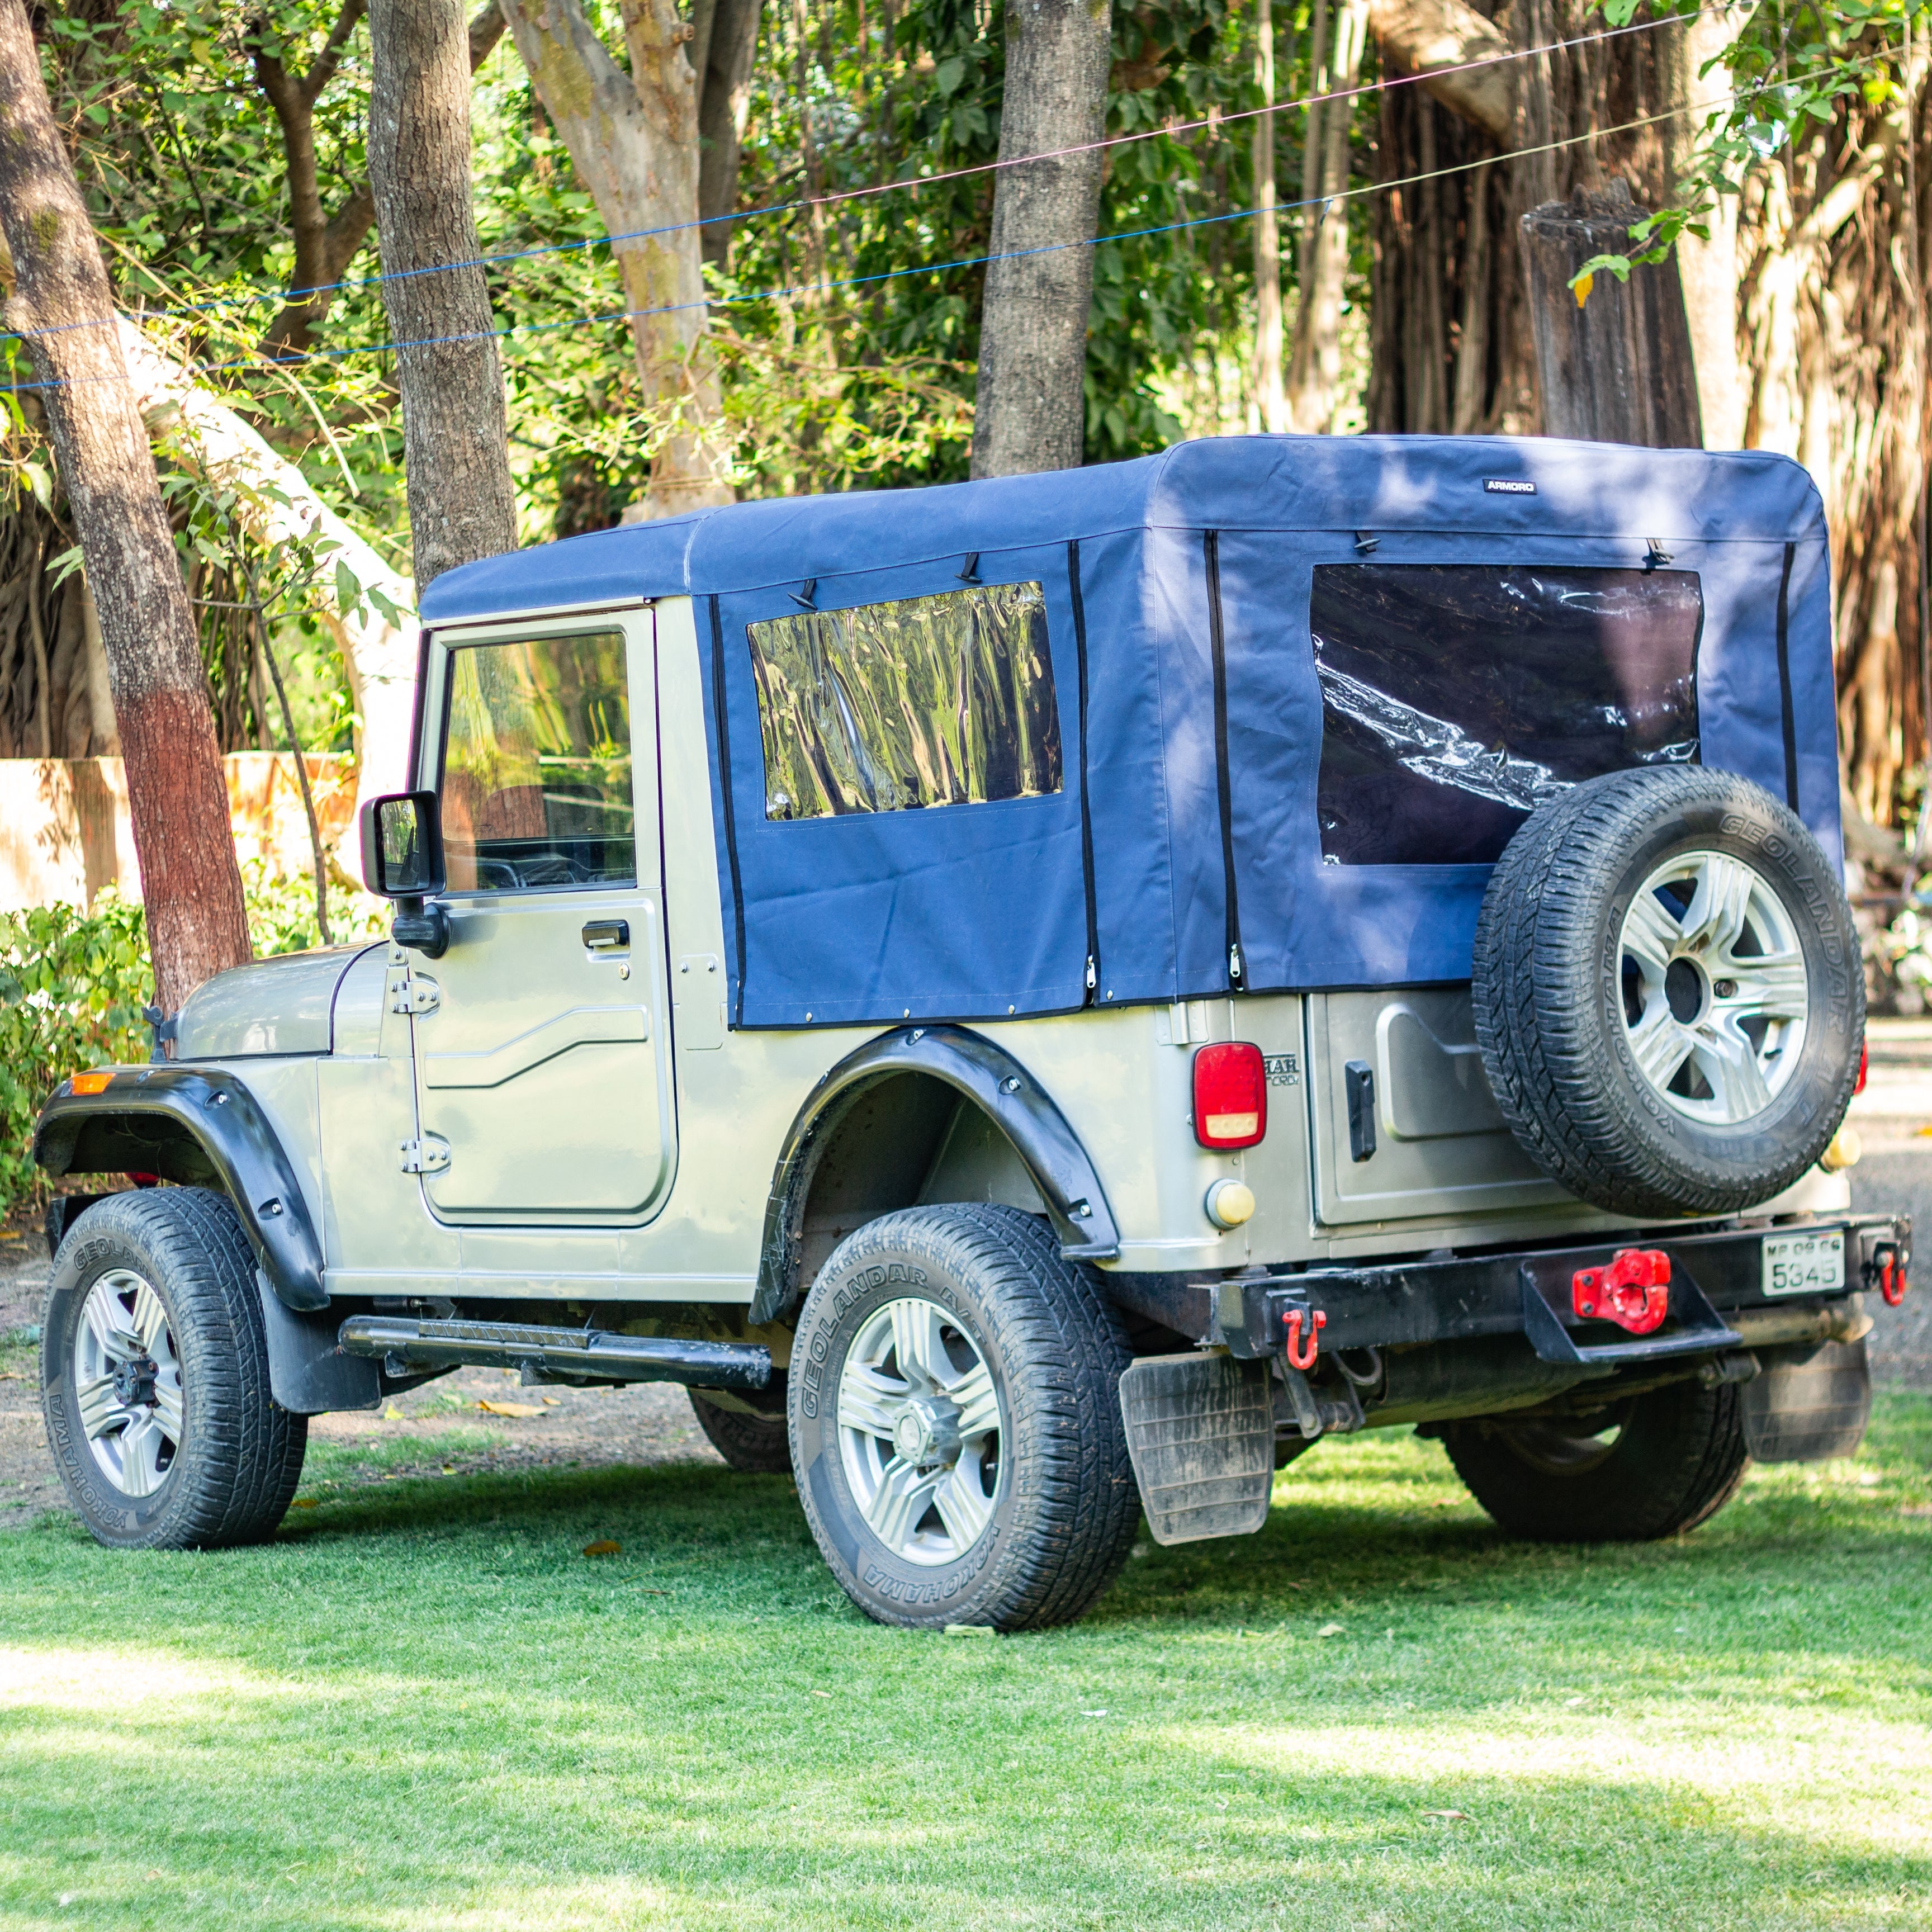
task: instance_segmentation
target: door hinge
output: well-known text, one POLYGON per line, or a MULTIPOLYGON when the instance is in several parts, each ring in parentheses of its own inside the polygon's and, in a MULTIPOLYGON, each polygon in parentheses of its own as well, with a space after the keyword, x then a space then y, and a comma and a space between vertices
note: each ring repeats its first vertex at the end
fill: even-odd
POLYGON ((435 1136, 426 1136, 400 1143, 400 1164, 402 1172, 410 1174, 439 1173, 448 1168, 451 1161, 450 1144, 435 1136))
POLYGON ((399 1015, 424 1014, 436 1011, 440 1005, 440 991, 434 980, 412 975, 392 982, 390 1011, 399 1015))

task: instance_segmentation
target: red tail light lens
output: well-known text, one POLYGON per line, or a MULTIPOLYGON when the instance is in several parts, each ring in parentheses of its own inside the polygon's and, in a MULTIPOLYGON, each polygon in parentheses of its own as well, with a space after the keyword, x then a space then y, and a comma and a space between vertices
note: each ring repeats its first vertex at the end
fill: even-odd
POLYGON ((1196 1139, 1203 1148, 1220 1150, 1244 1148, 1262 1141, 1267 1128, 1267 1090, 1265 1065, 1259 1048, 1248 1042, 1227 1042, 1204 1046, 1196 1053, 1192 1065, 1193 1113, 1196 1139))
POLYGON ((1868 1073, 1868 1044, 1862 1041, 1860 1063, 1854 1090, 1855 1095, 1862 1094, 1866 1087, 1868 1073))

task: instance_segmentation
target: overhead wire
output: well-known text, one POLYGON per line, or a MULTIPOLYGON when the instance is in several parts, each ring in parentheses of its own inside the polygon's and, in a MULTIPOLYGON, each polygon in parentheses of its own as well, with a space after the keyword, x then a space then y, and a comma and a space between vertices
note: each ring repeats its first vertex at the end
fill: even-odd
MULTIPOLYGON (((1030 248, 998 251, 831 280, 794 284, 739 296, 726 295, 543 322, 513 323, 496 328, 363 344, 322 346, 277 358, 253 354, 218 362, 186 364, 187 374, 198 377, 266 367, 545 334, 700 310, 748 307, 763 302, 958 270, 1251 219, 1264 211, 1257 206, 1030 248)), ((1523 148, 1516 148, 1386 181, 1348 186, 1329 194, 1275 206, 1278 215, 1318 208, 1563 149, 1731 104, 1756 88, 1738 87, 1706 99, 1523 148)), ((71 379, 0 385, 0 394, 20 394, 68 386, 71 379)), ((1847 70, 1876 64, 1876 56, 1839 65, 1847 70)), ((101 322, 64 325, 64 328, 116 325, 118 317, 101 322)), ((104 375, 82 380, 117 380, 104 375)))
MULTIPOLYGON (((1346 101, 1657 28, 1688 16, 1666 14, 1650 20, 1432 69, 1426 74, 1402 74, 1227 113, 1213 112, 1192 121, 1172 122, 1082 143, 832 191, 830 194, 641 229, 587 237, 302 286, 283 287, 137 311, 142 319, 166 320, 274 303, 287 306, 319 296, 466 269, 496 267, 554 254, 582 252, 705 228, 735 225, 894 193, 917 191, 970 176, 1095 152, 1142 141, 1225 128, 1255 117, 1346 101)), ((97 317, 37 329, 0 332, 0 342, 111 325, 97 317)), ((1728 0, 1710 0, 1696 13, 1722 11, 1728 0)))

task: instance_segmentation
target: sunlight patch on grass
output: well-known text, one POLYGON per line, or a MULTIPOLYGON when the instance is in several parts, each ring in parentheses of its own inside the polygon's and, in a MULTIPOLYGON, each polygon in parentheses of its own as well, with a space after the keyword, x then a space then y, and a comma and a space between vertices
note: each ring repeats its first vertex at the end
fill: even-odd
MULTIPOLYGON (((352 1456, 303 1488, 329 1497, 262 1547, 187 1558, 102 1552, 68 1521, 0 1538, 0 1923, 125 1932, 214 1925, 253 1932, 677 1928, 677 1932, 929 1932, 932 1927, 1463 1932, 1658 1932, 1682 1926, 1896 1932, 1932 1918, 1932 1523, 1901 1515, 1932 1460, 1932 1400, 1888 1398, 1869 1448, 1844 1472, 1756 1472, 1736 1504, 1696 1535, 1655 1545, 1594 1550, 1509 1543, 1466 1500, 1438 1445, 1393 1436, 1326 1445, 1283 1472, 1268 1526, 1251 1539, 1143 1552, 1090 1617, 1072 1628, 968 1644, 866 1624, 828 1581, 788 1483, 693 1466, 355 1479, 352 1456)), ((392 1438, 383 1446, 420 1465, 442 1447, 392 1438)))

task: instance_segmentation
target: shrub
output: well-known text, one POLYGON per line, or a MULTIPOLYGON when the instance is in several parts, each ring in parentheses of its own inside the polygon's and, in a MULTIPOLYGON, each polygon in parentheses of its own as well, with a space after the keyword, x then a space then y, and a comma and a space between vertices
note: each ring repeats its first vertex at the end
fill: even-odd
POLYGON ((98 896, 91 913, 63 904, 0 916, 0 1214, 36 1190, 30 1142, 35 1118, 49 1091, 64 1077, 87 1066, 147 1058, 150 1038, 140 1010, 152 992, 142 908, 107 889, 98 896))
MULTIPOLYGON (((152 1039, 140 1010, 152 997, 152 977, 142 908, 106 888, 88 912, 64 903, 0 916, 0 1217, 38 1191, 31 1147, 34 1120, 48 1094, 62 1078, 91 1066, 147 1060, 152 1039)), ((250 938, 258 957, 306 950, 320 944, 311 878, 272 876, 258 860, 242 868, 250 938)), ((343 881, 330 894, 332 934, 337 944, 363 944, 380 936, 387 920, 386 904, 343 881)))

